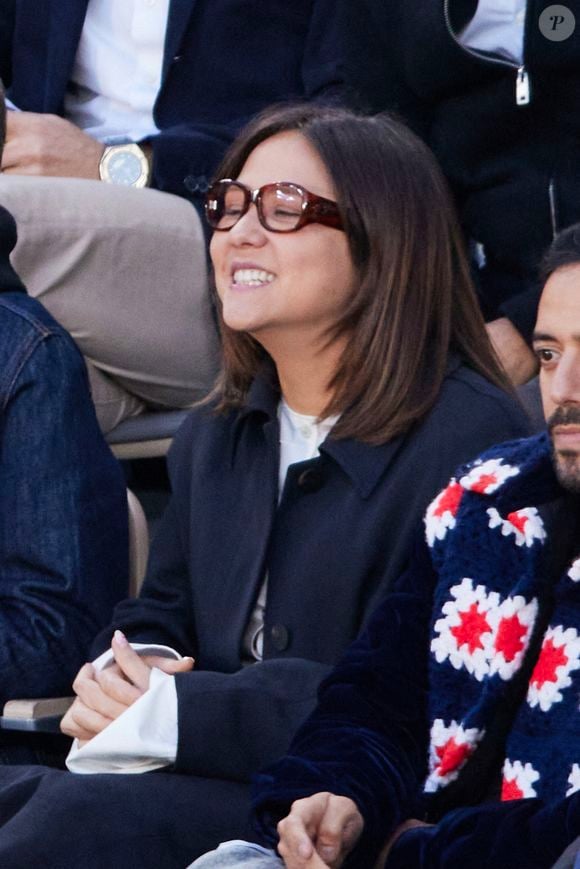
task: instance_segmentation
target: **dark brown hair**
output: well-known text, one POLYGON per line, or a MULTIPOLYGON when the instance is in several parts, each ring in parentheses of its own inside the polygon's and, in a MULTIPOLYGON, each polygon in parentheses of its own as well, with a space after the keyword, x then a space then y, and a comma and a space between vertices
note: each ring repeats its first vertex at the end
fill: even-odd
MULTIPOLYGON (((472 286, 463 241, 445 180, 430 150, 410 131, 391 115, 361 116, 347 110, 303 104, 269 108, 250 123, 229 149, 215 177, 237 177, 251 152, 263 141, 284 131, 299 131, 319 154, 333 182, 357 278, 352 298, 328 336, 329 342, 341 334, 350 336, 329 387, 333 397, 321 415, 342 414, 331 436, 380 443, 406 431, 432 407, 439 393, 450 352, 456 351, 466 363, 496 385, 510 388, 490 345, 472 286)), ((219 398, 218 409, 225 410, 244 403, 250 384, 267 353, 251 335, 229 329, 219 317, 223 341, 223 369, 213 394, 219 398)))
POLYGON ((550 247, 543 258, 540 268, 540 279, 543 285, 556 270, 564 267, 580 264, 580 223, 575 223, 558 234, 554 239, 550 247))

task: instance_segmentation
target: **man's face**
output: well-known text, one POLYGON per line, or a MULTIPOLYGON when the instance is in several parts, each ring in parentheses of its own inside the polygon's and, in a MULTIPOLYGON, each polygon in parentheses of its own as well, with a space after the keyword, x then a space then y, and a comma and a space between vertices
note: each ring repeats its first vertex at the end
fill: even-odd
POLYGON ((542 294, 534 336, 534 349, 540 363, 540 383, 544 412, 552 441, 554 460, 558 477, 562 485, 571 491, 580 492, 580 263, 557 269, 547 281, 542 294))

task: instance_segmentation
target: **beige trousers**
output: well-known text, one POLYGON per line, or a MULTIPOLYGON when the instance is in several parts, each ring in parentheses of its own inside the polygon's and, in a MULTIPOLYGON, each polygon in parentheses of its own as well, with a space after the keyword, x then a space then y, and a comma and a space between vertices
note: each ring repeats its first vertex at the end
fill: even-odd
POLYGON ((88 180, 0 175, 0 203, 14 215, 18 228, 18 243, 12 255, 12 264, 29 290, 71 334, 87 360, 97 414, 103 431, 108 431, 124 418, 140 413, 146 406, 176 408, 187 407, 210 388, 217 370, 218 343, 208 295, 206 252, 200 218, 191 204, 175 196, 152 190, 136 190, 88 180))

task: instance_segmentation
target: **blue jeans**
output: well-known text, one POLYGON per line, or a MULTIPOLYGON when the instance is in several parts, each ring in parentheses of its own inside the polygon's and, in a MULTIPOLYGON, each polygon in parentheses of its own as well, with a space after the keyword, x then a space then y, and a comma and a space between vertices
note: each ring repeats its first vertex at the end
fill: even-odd
POLYGON ((238 840, 222 843, 215 851, 209 852, 196 860, 188 869, 208 869, 234 867, 238 869, 279 869, 284 866, 283 861, 272 851, 255 844, 238 840))
MULTIPOLYGON (((126 488, 122 472, 102 437, 92 405, 84 362, 70 336, 52 319, 39 302, 20 292, 0 292, 0 597, 0 706, 8 699, 68 694, 77 670, 87 659, 92 638, 110 621, 114 604, 128 593, 128 541, 126 488)), ((2 212, 0 208, 0 266, 3 251, 2 212)))

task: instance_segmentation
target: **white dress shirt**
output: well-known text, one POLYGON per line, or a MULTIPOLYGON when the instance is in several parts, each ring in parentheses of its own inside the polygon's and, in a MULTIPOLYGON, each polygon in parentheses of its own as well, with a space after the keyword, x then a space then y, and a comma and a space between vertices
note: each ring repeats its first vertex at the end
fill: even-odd
POLYGON ((524 29, 526 13, 526 0, 479 0, 477 10, 473 18, 470 22, 458 36, 459 41, 467 48, 500 56, 520 67, 523 62, 524 29))
MULTIPOLYGON (((102 731, 81 747, 75 739, 66 761, 69 770, 78 773, 140 773, 154 770, 174 763, 177 753, 178 731, 177 696, 174 677, 153 667, 149 688, 138 700, 102 731)), ((278 408, 280 435, 279 494, 281 497, 289 465, 319 456, 319 448, 338 419, 338 415, 318 422, 316 417, 301 414, 292 410, 283 399, 278 408)), ((264 616, 267 594, 267 577, 263 584, 243 638, 242 645, 249 663, 262 661, 264 616)), ((159 654, 180 659, 180 655, 169 647, 138 644, 131 644, 134 649, 142 654, 159 654)), ((108 650, 92 663, 98 671, 108 665, 113 659, 112 651, 108 650)))
POLYGON ((169 0, 89 0, 88 8, 65 102, 65 117, 93 137, 108 144, 130 141, 138 142, 159 132, 153 120, 153 107, 160 87, 164 44, 169 8, 169 0))

